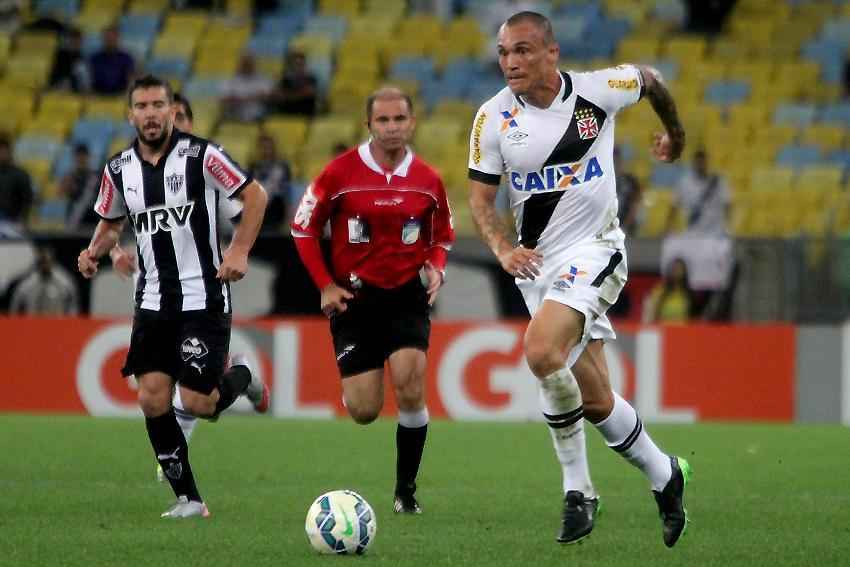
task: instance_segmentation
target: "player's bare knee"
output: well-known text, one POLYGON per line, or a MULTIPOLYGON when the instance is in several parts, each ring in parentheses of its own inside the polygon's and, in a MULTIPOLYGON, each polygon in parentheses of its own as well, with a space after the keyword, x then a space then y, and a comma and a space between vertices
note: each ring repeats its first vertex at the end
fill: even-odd
POLYGON ((380 412, 380 408, 376 408, 365 406, 348 405, 348 411, 352 418, 357 424, 364 425, 368 425, 376 420, 380 412))
POLYGON ((396 401, 399 408, 404 411, 415 411, 424 407, 424 378, 417 376, 411 376, 410 379, 396 385, 395 392, 396 401))
POLYGON ((154 417, 159 416, 167 412, 170 406, 171 400, 171 395, 170 390, 160 389, 151 389, 141 388, 138 394, 138 401, 143 414, 148 417, 154 417))
POLYGON ((546 342, 529 341, 527 334, 524 346, 525 354, 529 367, 536 377, 541 379, 562 368, 565 362, 565 358, 558 348, 550 343, 546 342))
POLYGON ((210 417, 214 415, 216 411, 216 403, 212 396, 207 396, 199 394, 188 396, 184 394, 182 398, 184 409, 191 414, 198 417, 210 417))

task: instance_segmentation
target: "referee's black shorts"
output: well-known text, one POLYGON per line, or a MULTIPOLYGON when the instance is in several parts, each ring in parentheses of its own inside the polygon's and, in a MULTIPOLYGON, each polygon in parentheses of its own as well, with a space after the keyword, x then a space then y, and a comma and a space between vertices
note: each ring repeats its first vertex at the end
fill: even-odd
POLYGON ((226 367, 231 329, 231 315, 201 310, 170 313, 141 309, 137 309, 134 317, 130 348, 122 372, 124 376, 134 375, 138 377, 149 372, 163 372, 187 388, 208 395, 216 388, 226 367))
POLYGON ((347 303, 348 307, 345 312, 335 314, 331 317, 330 325, 338 367, 343 378, 371 370, 383 368, 385 362, 392 353, 404 348, 414 348, 424 351, 428 350, 431 324, 427 293, 418 275, 409 281, 396 288, 384 289, 364 284, 347 303))

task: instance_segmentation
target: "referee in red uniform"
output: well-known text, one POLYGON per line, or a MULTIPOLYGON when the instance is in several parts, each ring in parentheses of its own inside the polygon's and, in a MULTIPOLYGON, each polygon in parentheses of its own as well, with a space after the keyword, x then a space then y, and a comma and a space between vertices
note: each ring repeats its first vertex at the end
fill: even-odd
POLYGON ((429 416, 425 401, 425 371, 430 332, 430 309, 444 280, 447 253, 454 240, 451 215, 443 183, 434 169, 413 154, 407 145, 415 126, 411 98, 397 88, 382 88, 368 98, 366 109, 370 140, 332 160, 306 190, 291 226, 300 256, 321 293, 321 310, 328 316, 342 382, 344 402, 352 418, 361 425, 374 422, 384 405, 383 378, 387 361, 399 411, 397 434, 397 475, 393 509, 400 513, 422 513, 415 496, 417 474, 425 443, 429 416), (325 225, 329 220, 331 231, 330 267, 325 264, 319 243, 325 225))

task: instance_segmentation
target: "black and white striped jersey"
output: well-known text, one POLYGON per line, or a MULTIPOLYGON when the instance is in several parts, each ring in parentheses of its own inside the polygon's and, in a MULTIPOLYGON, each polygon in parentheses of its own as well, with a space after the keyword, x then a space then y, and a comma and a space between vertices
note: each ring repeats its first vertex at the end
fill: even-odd
POLYGON ((202 310, 231 313, 231 299, 229 286, 214 278, 222 260, 217 212, 222 197, 232 199, 251 181, 251 177, 218 146, 207 140, 175 129, 165 154, 155 166, 139 158, 137 140, 132 146, 109 159, 104 169, 95 210, 104 220, 116 220, 126 215, 132 225, 136 238, 140 273, 135 297, 137 308, 158 311, 179 311, 202 310))
POLYGON ((481 106, 474 120, 470 139, 469 178, 493 185, 499 185, 502 174, 506 174, 517 231, 523 247, 552 251, 564 249, 586 240, 594 239, 615 221, 617 212, 613 155, 615 114, 622 108, 638 101, 642 90, 641 74, 635 66, 624 66, 586 73, 562 72, 561 90, 547 109, 537 108, 515 95, 506 87, 481 106))

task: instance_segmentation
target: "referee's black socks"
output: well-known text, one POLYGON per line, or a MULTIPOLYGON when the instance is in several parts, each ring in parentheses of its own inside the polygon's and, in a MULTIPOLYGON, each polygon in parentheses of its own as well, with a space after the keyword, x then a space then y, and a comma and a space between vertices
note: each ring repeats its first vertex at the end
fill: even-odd
POLYGON ((167 413, 157 417, 146 417, 145 420, 149 438, 157 459, 176 496, 184 495, 190 500, 201 502, 201 498, 195 483, 188 457, 188 446, 175 416, 174 411, 171 407, 167 413))
POLYGON ((429 419, 427 408, 421 410, 410 412, 399 411, 399 421, 396 434, 397 460, 396 475, 396 494, 415 492, 415 484, 425 445, 429 419))

